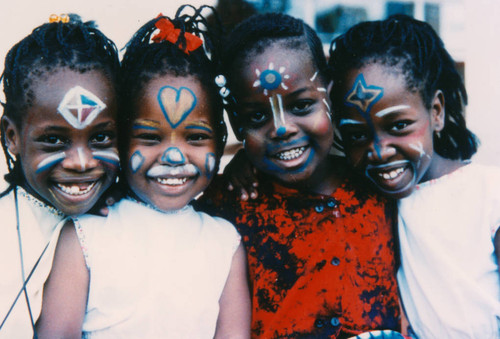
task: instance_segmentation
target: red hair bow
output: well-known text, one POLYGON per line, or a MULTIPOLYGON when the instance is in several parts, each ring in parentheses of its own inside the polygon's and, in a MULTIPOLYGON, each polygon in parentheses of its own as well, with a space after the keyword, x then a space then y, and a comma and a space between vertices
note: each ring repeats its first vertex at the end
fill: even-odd
MULTIPOLYGON (((179 38, 181 31, 180 29, 176 29, 171 21, 167 18, 163 17, 156 22, 155 27, 160 31, 151 38, 156 43, 158 43, 165 40, 170 42, 176 44, 179 38)), ((182 49, 182 46, 179 46, 184 53, 188 54, 193 51, 199 48, 203 43, 202 39, 195 35, 185 31, 184 36, 186 43, 185 49, 182 49)))

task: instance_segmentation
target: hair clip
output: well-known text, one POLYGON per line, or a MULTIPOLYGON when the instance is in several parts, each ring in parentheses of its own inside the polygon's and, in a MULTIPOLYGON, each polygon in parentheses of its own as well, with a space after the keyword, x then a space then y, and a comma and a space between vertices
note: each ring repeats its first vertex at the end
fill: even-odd
POLYGON ((230 93, 230 90, 226 87, 225 86, 227 82, 225 76, 221 74, 215 77, 215 82, 218 87, 220 87, 220 89, 219 93, 223 99, 223 103, 226 104, 228 104, 227 99, 230 93))
POLYGON ((59 15, 55 14, 51 14, 49 18, 49 23, 57 23, 59 22, 64 23, 68 23, 70 20, 70 18, 68 14, 63 14, 59 15))
MULTIPOLYGON (((176 44, 179 38, 181 31, 180 29, 176 29, 173 23, 167 18, 163 17, 156 21, 155 27, 160 31, 152 37, 152 42, 158 43, 162 41, 168 41, 174 44, 176 44)), ((184 50, 180 45, 179 47, 183 52, 189 55, 189 53, 199 48, 203 44, 203 40, 197 36, 188 32, 184 32, 184 36, 186 43, 184 50)))

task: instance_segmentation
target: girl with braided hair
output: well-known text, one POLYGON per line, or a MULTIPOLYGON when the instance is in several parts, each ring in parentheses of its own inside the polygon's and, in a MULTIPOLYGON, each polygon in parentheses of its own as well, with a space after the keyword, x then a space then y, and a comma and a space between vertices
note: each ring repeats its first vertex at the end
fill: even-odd
POLYGON ((258 171, 259 193, 254 199, 241 198, 227 192, 225 178, 217 177, 198 202, 200 208, 228 219, 238 228, 247 251, 252 298, 252 336, 258 338, 345 338, 376 329, 399 330, 399 307, 395 274, 396 266, 393 232, 393 214, 392 203, 366 187, 359 178, 351 174, 343 159, 329 154, 335 137, 327 91, 330 79, 322 44, 315 32, 301 20, 283 14, 269 13, 251 17, 235 28, 228 36, 223 61, 228 84, 221 83, 233 130, 244 145, 244 155, 258 171))
POLYGON ((334 83, 331 94, 347 157, 355 170, 369 179, 375 187, 388 196, 399 199, 399 217, 398 230, 401 253, 401 266, 398 272, 398 281, 405 311, 415 336, 421 338, 500 338, 500 276, 499 272, 500 246, 500 169, 484 166, 469 161, 477 148, 476 137, 467 129, 463 114, 467 96, 463 82, 441 40, 429 24, 404 16, 394 16, 382 21, 365 22, 355 26, 332 42, 329 64, 332 71, 334 83))
POLYGON ((120 90, 121 106, 124 117, 119 126, 121 159, 127 186, 127 196, 109 209, 108 218, 88 215, 77 218, 63 228, 56 252, 53 268, 47 284, 39 326, 41 336, 49 338, 68 336, 103 338, 249 338, 250 303, 246 274, 245 254, 240 243, 240 237, 230 222, 195 211, 189 204, 206 187, 217 170, 227 133, 222 116, 222 99, 214 81, 218 68, 217 29, 208 27, 202 12, 209 7, 181 6, 173 19, 161 15, 142 26, 127 44, 122 63, 120 90))
POLYGON ((90 22, 84 23, 75 15, 53 15, 50 22, 40 26, 14 46, 7 54, 3 76, 3 84, 5 95, 4 111, 1 121, 1 139, 8 166, 9 172, 5 177, 9 186, 0 196, 0 212, 2 216, 0 243, 0 268, 2 275, 0 293, 0 335, 6 338, 28 338, 37 337, 33 330, 41 308, 43 284, 49 274, 58 233, 66 216, 74 216, 87 212, 114 181, 119 164, 116 140, 116 109, 115 86, 119 69, 119 61, 116 46, 90 22))

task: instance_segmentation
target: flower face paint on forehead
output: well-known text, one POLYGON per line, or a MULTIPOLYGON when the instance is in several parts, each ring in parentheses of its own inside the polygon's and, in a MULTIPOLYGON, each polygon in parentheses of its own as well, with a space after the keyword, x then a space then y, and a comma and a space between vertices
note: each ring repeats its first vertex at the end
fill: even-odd
POLYGON ((268 95, 270 90, 274 90, 280 87, 286 90, 289 88, 285 83, 285 80, 289 79, 290 75, 285 73, 287 67, 281 66, 278 70, 274 70, 275 66, 273 62, 270 62, 267 69, 265 69, 262 71, 258 68, 255 69, 255 73, 257 78, 253 84, 253 87, 260 87, 263 91, 264 95, 268 95))
POLYGON ((93 93, 79 86, 75 86, 68 91, 59 105, 57 110, 65 119, 72 126, 77 129, 82 129, 88 126, 107 106, 93 93))

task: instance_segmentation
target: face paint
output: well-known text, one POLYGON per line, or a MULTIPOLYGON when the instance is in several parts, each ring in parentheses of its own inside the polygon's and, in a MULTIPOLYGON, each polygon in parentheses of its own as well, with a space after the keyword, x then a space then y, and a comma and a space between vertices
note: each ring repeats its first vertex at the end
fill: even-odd
POLYGON ((77 129, 82 129, 86 127, 98 116, 100 112, 106 108, 106 105, 95 95, 89 91, 77 85, 68 91, 59 105, 57 110, 66 120, 70 124, 77 129))
POLYGON ((366 166, 365 176, 369 178, 380 190, 386 193, 395 194, 406 191, 411 187, 417 184, 416 171, 413 163, 407 160, 402 160, 398 161, 394 161, 386 164, 380 165, 375 166, 370 164, 366 166), (382 177, 383 179, 388 180, 394 179, 404 172, 404 167, 411 167, 413 175, 412 179, 403 187, 396 189, 388 189, 381 185, 379 183, 374 176, 376 175, 371 173, 373 172, 382 177), (388 173, 386 170, 391 168, 396 168, 388 173))
POLYGON ((207 153, 206 157, 206 161, 205 166, 207 178, 212 176, 215 169, 216 159, 215 154, 213 153, 207 153))
POLYGON ((318 71, 316 71, 312 77, 311 76, 310 80, 312 83, 316 78, 318 74, 318 71))
MULTIPOLYGON (((155 178, 160 178, 170 176, 186 177, 195 176, 199 174, 200 172, 197 167, 192 164, 184 164, 186 165, 179 166, 159 165, 155 165, 148 170, 146 174, 148 177, 155 178)), ((171 179, 173 180, 177 178, 175 178, 163 179, 167 180, 171 179)))
POLYGON ((402 110, 410 108, 410 106, 406 105, 396 105, 398 106, 394 106, 386 108, 375 113, 375 116, 380 117, 382 117, 390 113, 400 110, 402 110))
POLYGON ((276 130, 276 132, 278 136, 282 136, 286 134, 285 119, 282 98, 280 94, 272 95, 269 99, 271 105, 273 116, 274 126, 276 130))
POLYGON ((379 141, 374 129, 370 114, 370 110, 373 105, 383 97, 384 92, 383 88, 375 86, 367 86, 363 74, 359 74, 356 78, 352 89, 347 94, 345 98, 345 105, 355 107, 367 122, 374 136, 375 150, 380 153, 379 141))
POLYGON ((130 159, 130 168, 132 172, 132 173, 136 173, 141 167, 144 162, 145 158, 142 155, 140 151, 137 151, 133 153, 130 159))
POLYGON ((274 63, 270 62, 267 70, 262 71, 262 72, 258 69, 254 70, 258 78, 258 79, 253 82, 253 87, 262 87, 264 95, 268 95, 270 90, 274 90, 281 86, 281 87, 287 91, 288 87, 283 80, 291 78, 288 74, 284 74, 286 67, 280 67, 278 72, 274 68, 274 63))
POLYGON ((161 161, 167 163, 176 165, 185 163, 185 160, 184 156, 180 150, 176 147, 169 147, 163 154, 161 158, 161 161))
POLYGON ((199 121, 201 122, 196 122, 189 125, 184 128, 187 129, 198 129, 211 133, 213 133, 213 131, 210 125, 206 123, 199 121))
MULTIPOLYGON (((280 153, 280 158, 284 160, 295 157, 297 153, 301 154, 306 150, 302 147, 297 147, 298 145, 311 143, 309 136, 305 136, 301 138, 290 142, 281 142, 277 144, 268 146, 266 152, 268 154, 274 154, 278 150, 285 149, 289 149, 292 151, 284 152, 280 153)), ((311 149, 308 157, 303 164, 299 167, 293 170, 285 170, 281 168, 272 162, 268 160, 268 158, 263 159, 266 166, 266 170, 279 173, 298 173, 303 171, 303 169, 307 167, 313 158, 315 154, 314 149, 311 149)))
POLYGON ((107 162, 115 166, 119 166, 120 160, 118 155, 116 152, 109 150, 111 151, 96 151, 92 152, 94 158, 98 160, 107 162))
POLYGON ((49 156, 40 162, 38 165, 35 173, 39 173, 47 170, 56 165, 65 159, 66 156, 64 152, 60 152, 49 156))
POLYGON ((157 130, 159 127, 160 126, 158 122, 145 119, 139 119, 135 121, 132 127, 134 129, 140 129, 153 130, 157 130))
POLYGON ((83 171, 87 170, 86 169, 86 162, 84 153, 82 148, 78 146, 77 151, 80 163, 81 169, 83 171))
POLYGON ((162 111, 166 120, 174 129, 182 123, 195 107, 197 102, 196 96, 192 90, 186 87, 181 87, 178 89, 171 86, 165 86, 159 89, 157 98, 162 111))

